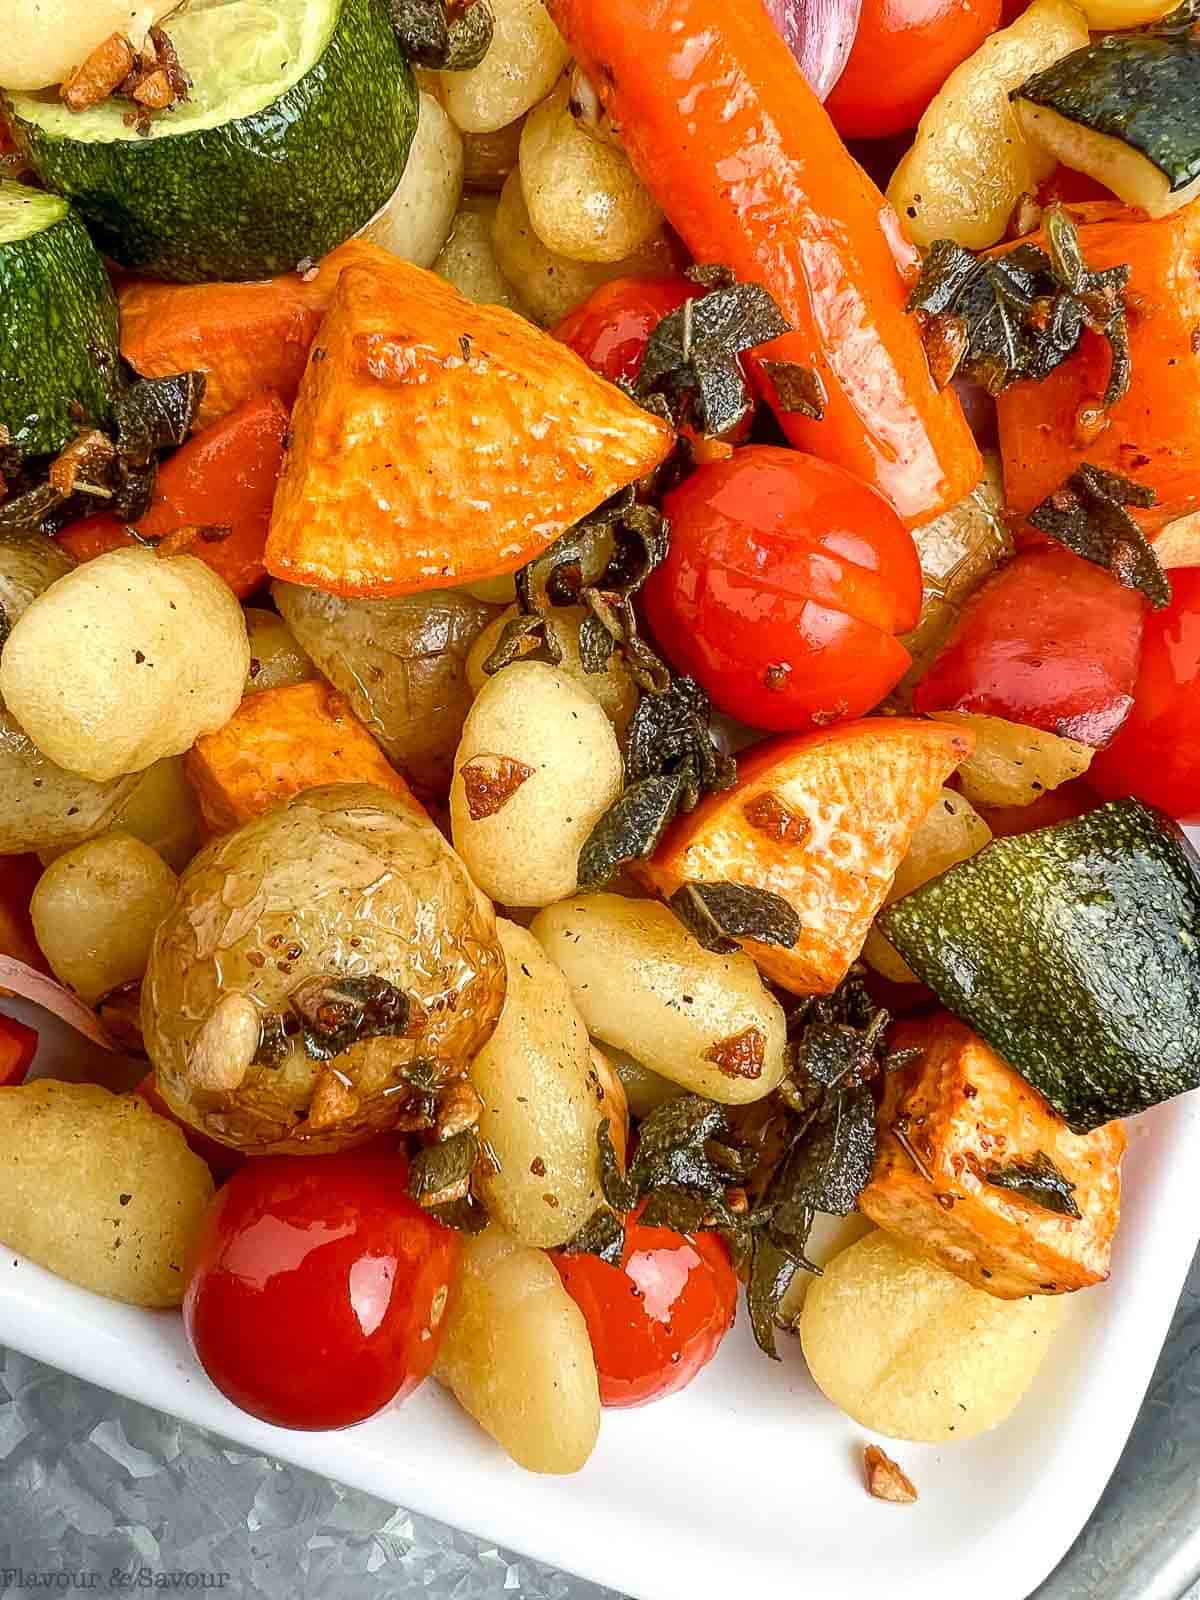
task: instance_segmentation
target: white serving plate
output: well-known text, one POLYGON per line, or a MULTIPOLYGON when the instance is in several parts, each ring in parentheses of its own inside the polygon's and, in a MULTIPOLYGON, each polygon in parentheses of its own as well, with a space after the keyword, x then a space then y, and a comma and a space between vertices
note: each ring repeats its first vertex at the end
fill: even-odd
POLYGON ((258 1422, 224 1401, 192 1359, 177 1315, 138 1311, 94 1296, 7 1252, 0 1254, 0 1343, 244 1443, 646 1600, 727 1600, 733 1593, 768 1600, 803 1594, 833 1600, 874 1600, 883 1584, 890 1600, 968 1593, 976 1600, 1023 1600, 1055 1566, 1084 1524, 1114 1467, 1139 1408, 1200 1236, 1194 1174, 1200 1147, 1200 1091, 1130 1122, 1122 1218, 1110 1282, 1072 1298, 1069 1317, 1035 1385, 1009 1423, 991 1434, 950 1447, 889 1445, 921 1491, 918 1505, 902 1508, 870 1500, 861 1481, 862 1446, 871 1437, 825 1402, 807 1375, 796 1341, 782 1336, 783 1364, 775 1367, 755 1351, 743 1314, 710 1368, 686 1392, 646 1409, 606 1412, 597 1450, 583 1474, 563 1479, 534 1477, 513 1466, 431 1381, 401 1408, 339 1434, 292 1433, 258 1422))

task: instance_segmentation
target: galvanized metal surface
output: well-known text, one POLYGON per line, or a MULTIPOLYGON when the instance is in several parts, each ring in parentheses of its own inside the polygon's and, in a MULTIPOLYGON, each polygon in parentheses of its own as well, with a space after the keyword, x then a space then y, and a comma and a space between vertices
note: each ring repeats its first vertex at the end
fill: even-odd
MULTIPOLYGON (((156 1589, 156 1576, 181 1589, 218 1588, 229 1597, 252 1595, 263 1600, 379 1600, 380 1595, 419 1594, 430 1600, 620 1600, 610 1591, 479 1541, 456 1530, 215 1439, 201 1431, 10 1352, 0 1351, 0 1594, 54 1591, 54 1574, 77 1589, 125 1593, 156 1589)), ((1200 1261, 1198 1257, 1130 1444, 1093 1518, 1056 1573, 1036 1593, 1039 1600, 1200 1600, 1200 1261)))

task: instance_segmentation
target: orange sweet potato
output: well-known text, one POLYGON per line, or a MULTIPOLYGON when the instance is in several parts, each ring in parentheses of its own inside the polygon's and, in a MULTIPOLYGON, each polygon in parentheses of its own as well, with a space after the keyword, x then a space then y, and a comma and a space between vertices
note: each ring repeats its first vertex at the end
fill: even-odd
POLYGON ((424 810, 351 710, 346 699, 323 682, 318 680, 263 691, 246 697, 230 722, 214 734, 201 737, 185 758, 184 770, 195 792, 204 823, 213 833, 227 832, 303 790, 330 783, 369 782, 400 796, 422 815, 424 810))
POLYGON ((277 490, 266 555, 267 568, 274 576, 344 595, 383 597, 454 585, 513 570, 541 552, 568 527, 661 461, 672 447, 673 431, 592 371, 567 347, 504 308, 472 304, 432 274, 391 257, 386 264, 344 268, 292 414, 293 440, 277 490))
POLYGON ((879 1122, 880 1136, 872 1179, 858 1202, 867 1216, 975 1286, 1003 1299, 1069 1291, 1103 1281, 1108 1275, 1111 1246, 1120 1211, 1120 1162, 1127 1141, 1118 1121, 1084 1135, 1075 1135, 1035 1090, 963 1023, 944 1013, 936 1018, 899 1024, 889 1041, 896 1050, 917 1049, 919 1058, 887 1078, 879 1122), (1040 1155, 1048 1157, 1073 1187, 1079 1218, 1057 1214, 1014 1190, 987 1182, 991 1167, 1030 1161, 1040 1155), (913 1161, 914 1150, 925 1172, 913 1161))
POLYGON ((849 722, 809 735, 784 737, 757 747, 739 761, 739 780, 672 824, 651 859, 632 868, 641 880, 666 898, 687 881, 736 881, 783 896, 799 914, 802 932, 791 950, 744 940, 744 946, 768 977, 794 993, 827 993, 836 988, 859 953, 919 822, 928 812, 946 778, 973 749, 974 737, 960 728, 912 719, 875 718, 849 722))
POLYGON ((325 258, 311 281, 294 272, 267 281, 176 284, 137 279, 128 280, 120 289, 121 353, 141 376, 155 377, 193 370, 205 371, 208 384, 196 423, 199 428, 227 414, 258 390, 272 389, 290 406, 300 385, 309 351, 343 266, 354 261, 370 261, 387 254, 367 241, 350 240, 325 258))
MULTIPOLYGON (((1107 343, 1097 335, 1085 331, 1079 348, 1043 382, 1017 382, 998 398, 998 419, 1008 508, 1024 517, 1084 462, 1116 472, 1157 491, 1155 508, 1133 513, 1148 534, 1200 508, 1200 229, 1200 203, 1194 203, 1156 222, 1106 203, 1070 207, 1078 223, 1083 256, 1093 270, 1129 263, 1131 388, 1112 410, 1107 429, 1089 442, 1079 431, 1079 410, 1098 401, 1108 381, 1110 361, 1107 343)), ((1041 234, 1029 242, 1044 243, 1041 234)))

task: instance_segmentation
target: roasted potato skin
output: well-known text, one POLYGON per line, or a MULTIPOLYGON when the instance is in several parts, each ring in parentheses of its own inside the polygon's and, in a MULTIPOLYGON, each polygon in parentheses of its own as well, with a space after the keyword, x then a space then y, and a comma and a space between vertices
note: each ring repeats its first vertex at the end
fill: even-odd
POLYGON ((162 1095, 177 1116, 219 1141, 248 1152, 309 1152, 346 1147, 395 1125, 411 1096, 407 1073, 420 1061, 422 1078, 440 1082, 458 1079, 494 1029, 505 997, 505 967, 491 908, 433 824, 394 795, 366 784, 340 784, 310 790, 209 844, 183 873, 175 905, 157 932, 142 989, 143 1030, 162 1095), (201 1034, 221 1004, 234 1003, 230 1017, 285 1015, 305 982, 380 978, 409 998, 408 1030, 358 1039, 329 1060, 313 1059, 295 1033, 265 1058, 251 1046, 219 1082, 210 1070, 230 1067, 201 1034))
POLYGON ((917 1049, 918 1059, 887 1077, 879 1121, 880 1134, 872 1179, 858 1202, 864 1213, 883 1228, 981 1290, 1003 1299, 1059 1294, 1105 1281, 1120 1211, 1121 1161, 1127 1140, 1121 1123, 1113 1122, 1085 1135, 1074 1134, 1033 1088, 966 1026, 948 1016, 898 1025, 890 1042, 895 1050, 917 1049), (1075 1188, 1073 1198, 1081 1213, 1078 1220, 1041 1207, 1013 1190, 988 1183, 983 1175, 989 1163, 1031 1158, 1039 1153, 1047 1155, 1075 1188), (898 1125, 928 1171, 928 1179, 915 1165, 895 1133, 898 1125))

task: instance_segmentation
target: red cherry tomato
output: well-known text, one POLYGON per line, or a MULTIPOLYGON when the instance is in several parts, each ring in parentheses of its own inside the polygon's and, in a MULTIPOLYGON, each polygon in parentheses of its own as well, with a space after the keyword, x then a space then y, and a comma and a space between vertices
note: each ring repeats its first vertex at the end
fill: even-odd
POLYGON ((354 1151, 330 1156, 266 1157, 247 1162, 218 1193, 208 1211, 191 1261, 183 1310, 191 1345, 214 1385, 243 1409, 278 1426, 326 1430, 353 1424, 411 1393, 431 1370, 459 1250, 458 1237, 419 1208, 406 1194, 407 1165, 401 1156, 354 1151))
POLYGON ((1087 779, 1106 799, 1132 795, 1158 806, 1180 821, 1200 822, 1200 567, 1172 570, 1173 601, 1164 611, 1148 613, 1145 628, 1141 664, 1135 688, 1133 710, 1113 743, 1093 760, 1087 779))
POLYGON ((728 461, 701 467, 663 501, 672 529, 671 549, 644 589, 647 617, 670 661, 700 682, 719 709, 754 727, 784 732, 864 713, 879 703, 911 663, 908 653, 893 636, 915 626, 921 605, 921 573, 913 539, 883 496, 839 467, 787 448, 752 446, 737 450, 728 461))
POLYGON ((36 1030, 4 1015, 0 1015, 0 1087, 13 1086, 22 1083, 37 1051, 38 1035, 36 1030))
POLYGON ((919 712, 953 710, 1003 718, 1101 748, 1111 741, 1131 710, 1146 606, 1141 596, 1117 583, 1106 571, 1057 546, 1034 546, 1023 551, 976 590, 964 609, 952 637, 914 693, 914 708, 919 712))
POLYGON ((846 68, 826 100, 826 108, 843 138, 879 138, 914 127, 950 72, 971 55, 1000 24, 1001 0, 864 0, 859 26, 846 68))
POLYGON ((650 279, 621 278, 601 286, 582 305, 571 311, 555 330, 555 336, 575 351, 592 369, 612 381, 636 378, 649 337, 664 317, 704 291, 684 278, 650 279))
POLYGON ((596 1363, 602 1405, 630 1408, 683 1389, 712 1358, 734 1320, 738 1284, 725 1247, 716 1234, 704 1233, 683 1235, 670 1229, 644 1226, 635 1213, 627 1219, 621 1266, 611 1266, 594 1256, 550 1253, 564 1284, 585 1317, 596 1363))

